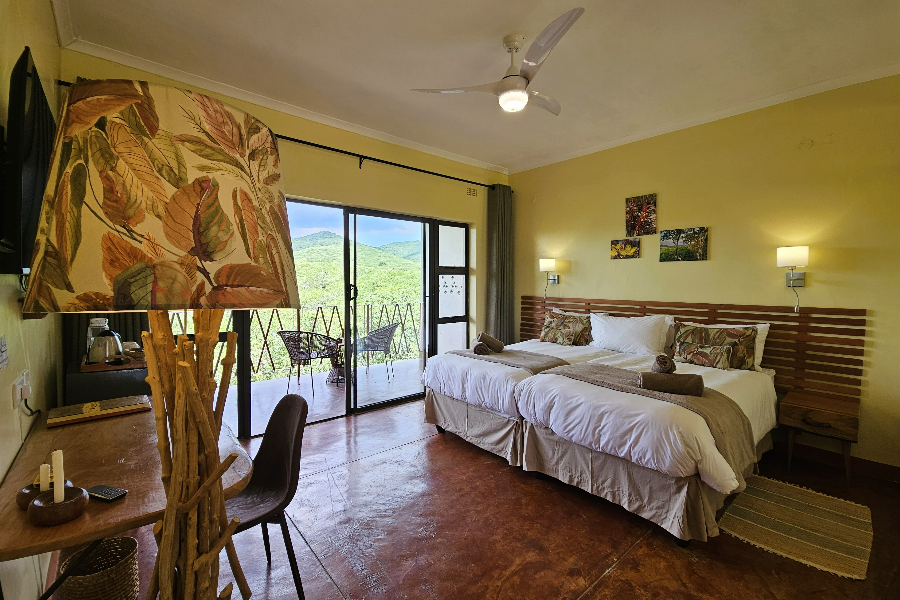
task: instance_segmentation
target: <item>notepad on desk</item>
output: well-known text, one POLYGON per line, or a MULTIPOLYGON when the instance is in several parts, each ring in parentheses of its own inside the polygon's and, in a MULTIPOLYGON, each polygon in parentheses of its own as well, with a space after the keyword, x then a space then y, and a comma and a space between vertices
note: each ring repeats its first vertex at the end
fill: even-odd
POLYGON ((146 395, 137 395, 73 405, 52 409, 48 411, 47 427, 53 427, 118 416, 131 413, 146 411, 151 409, 150 397, 146 395))

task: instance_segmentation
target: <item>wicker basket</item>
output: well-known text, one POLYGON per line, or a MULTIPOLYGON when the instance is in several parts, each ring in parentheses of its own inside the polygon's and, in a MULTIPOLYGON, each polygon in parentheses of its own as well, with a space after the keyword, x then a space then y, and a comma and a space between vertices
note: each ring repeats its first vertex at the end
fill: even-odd
MULTIPOLYGON (((136 539, 130 537, 106 538, 63 584, 54 596, 62 600, 137 600, 139 593, 139 579, 137 557, 138 544, 136 539)), ((60 567, 60 572, 64 571, 82 552, 78 552, 66 560, 60 567)))

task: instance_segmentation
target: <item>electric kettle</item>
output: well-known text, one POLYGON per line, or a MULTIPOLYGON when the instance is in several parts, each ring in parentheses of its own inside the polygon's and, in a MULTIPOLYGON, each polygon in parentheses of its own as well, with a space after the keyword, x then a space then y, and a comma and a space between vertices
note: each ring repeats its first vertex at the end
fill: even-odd
POLYGON ((107 329, 99 333, 93 340, 90 347, 87 358, 87 364, 93 364, 103 362, 108 358, 114 356, 119 356, 123 354, 123 348, 120 336, 117 333, 107 329))

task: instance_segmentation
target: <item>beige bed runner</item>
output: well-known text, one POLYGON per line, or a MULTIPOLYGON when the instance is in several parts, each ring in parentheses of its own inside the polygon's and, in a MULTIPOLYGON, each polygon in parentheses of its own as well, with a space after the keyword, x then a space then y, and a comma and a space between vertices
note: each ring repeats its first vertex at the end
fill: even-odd
POLYGON ((519 350, 504 350, 503 352, 484 355, 480 355, 471 350, 452 350, 447 354, 456 354, 470 358, 492 362, 522 369, 534 375, 553 368, 570 365, 567 361, 551 356, 519 350))
POLYGON ((757 460, 751 425, 747 417, 739 406, 730 398, 722 393, 707 387, 702 397, 677 395, 640 388, 640 373, 624 369, 593 363, 584 363, 564 366, 545 371, 546 374, 555 374, 618 391, 636 394, 672 403, 687 409, 703 417, 707 424, 714 439, 717 448, 734 472, 740 486, 735 492, 744 490, 746 486, 743 476, 746 467, 757 460))

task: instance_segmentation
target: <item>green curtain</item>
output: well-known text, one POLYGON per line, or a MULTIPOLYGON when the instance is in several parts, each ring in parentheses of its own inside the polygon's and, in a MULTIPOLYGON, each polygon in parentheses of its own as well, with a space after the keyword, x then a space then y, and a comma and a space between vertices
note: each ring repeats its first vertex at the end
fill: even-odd
POLYGON ((514 272, 514 247, 512 190, 509 186, 497 184, 488 189, 487 222, 487 297, 486 332, 507 344, 515 341, 514 311, 515 307, 514 272))

